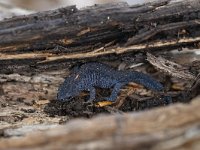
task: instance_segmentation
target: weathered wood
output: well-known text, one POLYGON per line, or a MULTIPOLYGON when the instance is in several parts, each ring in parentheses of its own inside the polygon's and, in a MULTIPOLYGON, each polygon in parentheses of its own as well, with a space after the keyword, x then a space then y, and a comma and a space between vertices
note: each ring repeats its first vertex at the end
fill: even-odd
POLYGON ((200 149, 200 131, 199 127, 200 123, 200 101, 198 98, 197 100, 188 105, 179 104, 169 107, 152 110, 147 112, 133 113, 121 115, 115 115, 101 116, 88 120, 80 119, 69 122, 64 126, 35 133, 27 133, 25 137, 21 137, 8 139, 0 139, 0 149, 16 149, 14 150, 23 149, 28 149, 32 150, 41 149, 45 150, 56 149, 93 149, 141 149, 163 150, 182 149, 200 149))
POLYGON ((121 3, 101 5, 97 5, 79 10, 74 6, 59 9, 52 11, 43 12, 30 15, 11 18, 0 22, 0 67, 1 73, 17 73, 40 72, 53 70, 57 70, 70 67, 71 61, 75 63, 81 61, 86 61, 97 58, 100 60, 116 60, 120 58, 121 54, 129 54, 131 52, 151 50, 152 52, 156 50, 165 48, 169 50, 175 47, 199 47, 200 35, 199 31, 200 25, 200 4, 198 0, 184 1, 186 0, 179 1, 163 0, 161 1, 151 2, 146 4, 131 6, 125 3, 121 3))
MULTIPOLYGON (((97 5, 78 10, 75 6, 30 15, 11 18, 0 22, 0 104, 1 109, 0 118, 1 123, 0 130, 0 135, 2 138, 0 141, 0 149, 97 149, 100 147, 106 149, 153 149, 157 150, 166 149, 190 149, 196 146, 199 150, 199 136, 200 114, 199 110, 200 104, 199 100, 193 102, 187 105, 178 104, 178 105, 137 113, 110 116, 100 116, 90 120, 78 120, 70 122, 66 125, 45 131, 38 132, 34 134, 29 131, 24 132, 23 128, 28 124, 33 130, 35 124, 56 124, 64 122, 70 118, 64 118, 60 117, 58 112, 52 115, 44 113, 44 108, 51 100, 56 99, 57 88, 64 78, 69 72, 70 67, 81 62, 96 60, 117 66, 127 57, 135 60, 135 52, 142 51, 146 51, 159 54, 175 48, 180 48, 184 47, 193 48, 199 47, 200 35, 199 29, 200 27, 200 2, 197 0, 183 0, 179 1, 163 0, 140 5, 130 6, 126 3, 122 3, 102 5, 97 5), (11 138, 15 135, 23 136, 16 138, 11 138), (13 134, 18 129, 19 134, 13 134), (9 138, 2 137, 12 136, 9 138)), ((182 67, 164 59, 158 59, 158 61, 147 59, 154 65, 159 68, 169 72, 175 76, 187 77, 193 80, 195 77, 188 72, 188 68, 179 71, 182 67), (162 68, 164 65, 171 65, 170 68, 162 68)), ((127 101, 125 96, 110 112, 117 110, 127 101)), ((196 86, 192 90, 196 91, 193 97, 198 96, 198 90, 199 82, 195 82, 196 86)), ((191 84, 190 81, 183 81, 185 89, 191 84)), ((75 110, 71 109, 72 112, 80 109, 77 101, 75 110)), ((144 62, 144 58, 139 62, 144 62)), ((135 90, 133 86, 132 91, 135 90)))
POLYGON ((190 73, 187 69, 184 70, 183 66, 182 66, 178 64, 165 59, 161 57, 156 57, 149 53, 147 53, 147 59, 153 66, 158 68, 164 72, 165 72, 170 75, 173 76, 186 80, 191 80, 195 81, 195 76, 190 73))
POLYGON ((175 47, 190 46, 194 47, 200 39, 198 28, 200 27, 198 18, 200 11, 199 2, 195 0, 189 1, 182 1, 178 2, 174 1, 165 0, 134 6, 130 6, 125 3, 121 3, 101 5, 97 5, 79 10, 72 6, 52 11, 42 12, 25 16, 14 17, 0 22, 0 79, 1 85, 0 87, 3 98, 6 95, 14 99, 22 98, 35 100, 44 99, 55 99, 58 86, 67 74, 70 67, 78 62, 95 60, 102 61, 115 61, 118 65, 120 60, 126 57, 134 59, 134 52, 137 51, 151 50, 153 52, 157 49, 167 50, 175 47))

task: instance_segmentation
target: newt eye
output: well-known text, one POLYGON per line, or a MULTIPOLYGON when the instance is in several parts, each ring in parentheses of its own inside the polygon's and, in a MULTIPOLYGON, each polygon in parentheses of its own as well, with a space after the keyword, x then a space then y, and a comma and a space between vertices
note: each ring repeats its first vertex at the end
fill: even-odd
POLYGON ((65 99, 60 99, 60 101, 65 101, 65 99))
POLYGON ((71 100, 73 98, 71 96, 67 98, 67 100, 71 100))

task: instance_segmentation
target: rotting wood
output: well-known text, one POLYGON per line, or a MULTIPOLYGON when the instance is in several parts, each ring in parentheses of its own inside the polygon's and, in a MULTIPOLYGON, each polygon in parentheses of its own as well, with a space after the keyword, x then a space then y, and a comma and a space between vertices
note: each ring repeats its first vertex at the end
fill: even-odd
POLYGON ((70 67, 79 62, 84 62, 92 60, 105 61, 113 60, 119 62, 126 55, 134 58, 134 52, 143 51, 151 51, 153 55, 155 50, 170 50, 176 47, 193 47, 197 46, 200 39, 200 35, 197 31, 200 26, 199 22, 200 5, 198 1, 194 0, 190 1, 176 1, 164 0, 135 6, 130 6, 125 3, 113 3, 105 5, 97 5, 79 10, 72 6, 52 11, 42 12, 25 16, 14 17, 0 22, 0 51, 0 90, 2 94, 14 98, 12 99, 22 98, 38 100, 41 99, 55 99, 57 91, 58 85, 62 82, 64 77, 68 74, 70 67), (138 42, 126 44, 129 38, 133 40, 133 38, 138 42), (183 30, 186 31, 182 34, 177 34, 183 30), (67 38, 69 40, 63 40, 63 37, 67 38), (196 32, 188 32, 194 30, 196 32), (163 34, 162 39, 160 34, 163 34))
MULTIPOLYGON (((86 149, 94 149, 102 146, 106 149, 116 149, 127 148, 144 149, 148 148, 155 149, 166 149, 189 148, 194 145, 199 148, 199 122, 200 118, 198 109, 200 104, 197 100, 187 105, 180 104, 166 108, 161 108, 147 112, 124 114, 120 116, 103 116, 88 120, 79 120, 72 122, 62 127, 34 134, 27 132, 24 137, 12 138, 4 138, 5 129, 14 127, 21 128, 25 125, 30 124, 60 123, 61 117, 48 115, 44 113, 43 107, 52 100, 56 99, 57 89, 63 78, 69 74, 70 67, 81 62, 96 60, 110 64, 117 62, 115 66, 119 65, 120 62, 126 55, 133 60, 135 52, 150 52, 156 55, 171 50, 184 47, 193 48, 199 47, 200 38, 200 34, 199 30, 200 26, 200 2, 196 0, 189 1, 185 0, 179 1, 164 0, 140 5, 130 6, 125 3, 120 3, 104 5, 97 5, 79 10, 72 6, 52 11, 43 12, 30 15, 11 18, 0 22, 0 101, 2 121, 9 123, 14 123, 5 128, 1 128, 0 149, 42 149, 64 149, 68 148, 75 149, 82 147, 86 149), (28 106, 36 113, 27 113, 28 106)), ((107 108, 111 113, 120 113, 123 111, 118 110, 127 100, 125 96, 113 109, 107 108)), ((80 109, 78 103, 74 111, 80 109)), ((197 91, 194 96, 199 95, 197 91)), ((176 74, 181 74, 180 70, 176 74)), ((199 87, 195 87, 194 92, 199 87)), ((188 78, 194 78, 189 75, 188 78)))
POLYGON ((175 48, 188 47, 192 48, 199 47, 200 35, 199 31, 200 25, 199 15, 200 13, 200 4, 198 0, 184 1, 186 0, 179 1, 163 0, 145 4, 130 6, 126 3, 114 3, 103 5, 97 5, 78 10, 75 6, 72 6, 51 11, 42 12, 24 16, 15 17, 10 19, 6 19, 0 22, 0 64, 0 69, 2 73, 16 73, 39 72, 57 70, 70 67, 71 62, 76 63, 82 61, 86 61, 97 58, 99 60, 109 60, 111 56, 115 60, 120 59, 121 55, 139 51, 149 51, 153 52, 158 49, 167 50, 171 50, 175 48))
POLYGON ((27 136, 10 139, 1 139, 0 144, 0 149, 28 149, 32 150, 39 149, 87 149, 99 149, 100 147, 104 149, 150 149, 154 150, 175 149, 194 149, 195 146, 199 150, 200 131, 199 127, 200 123, 200 110, 199 112, 200 103, 199 98, 188 105, 178 104, 170 107, 157 109, 146 112, 134 113, 119 115, 100 116, 89 120, 80 119, 72 121, 63 126, 48 130, 30 134, 25 134, 27 136))
POLYGON ((153 55, 157 49, 164 51, 172 49, 176 47, 193 47, 197 46, 200 39, 200 35, 197 31, 200 26, 199 22, 200 5, 197 1, 193 0, 189 2, 183 0, 181 2, 166 0, 133 6, 123 3, 114 3, 103 5, 97 5, 79 10, 74 6, 59 9, 52 11, 41 12, 25 16, 14 17, 0 22, 0 80, 1 84, 0 89, 5 95, 9 95, 14 99, 26 97, 27 94, 29 99, 55 99, 58 86, 67 74, 71 66, 79 62, 93 61, 98 59, 98 61, 119 61, 126 55, 134 58, 134 53, 140 51, 151 51, 153 55), (136 43, 125 46, 129 38, 136 38, 136 43), (178 35, 182 30, 187 31, 182 35, 178 35), (39 79, 38 83, 32 82, 35 78, 39 79), (193 29, 195 32, 188 33, 193 29), (163 34, 162 39, 159 34, 163 34))
POLYGON ((161 57, 156 57, 153 55, 149 53, 147 53, 147 60, 155 67, 156 67, 164 72, 165 72, 171 75, 185 80, 189 80, 193 81, 195 80, 195 76, 191 74, 188 70, 183 68, 182 66, 178 64, 165 59, 161 57))

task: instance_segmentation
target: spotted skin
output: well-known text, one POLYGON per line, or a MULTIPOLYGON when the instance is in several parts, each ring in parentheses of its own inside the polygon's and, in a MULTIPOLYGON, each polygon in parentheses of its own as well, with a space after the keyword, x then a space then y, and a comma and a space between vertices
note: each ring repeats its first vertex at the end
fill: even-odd
POLYGON ((122 71, 116 70, 113 68, 105 64, 101 63, 93 62, 89 62, 91 63, 86 63, 72 71, 70 75, 65 79, 64 83, 60 85, 58 92, 57 99, 61 101, 68 101, 72 98, 79 95, 81 91, 89 91, 90 93, 90 97, 88 101, 90 102, 94 100, 95 100, 96 92, 95 87, 106 88, 113 88, 110 97, 103 98, 106 100, 113 101, 115 101, 119 92, 121 87, 129 83, 130 82, 134 82, 142 85, 149 89, 156 91, 163 91, 163 86, 157 81, 148 75, 144 74, 140 72, 132 71, 122 71))

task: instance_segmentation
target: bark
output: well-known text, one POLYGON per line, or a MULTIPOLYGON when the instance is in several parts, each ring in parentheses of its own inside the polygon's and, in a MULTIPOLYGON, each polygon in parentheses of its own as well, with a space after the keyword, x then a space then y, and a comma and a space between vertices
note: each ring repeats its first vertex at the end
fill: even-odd
POLYGON ((42 72, 52 70, 58 70, 69 67, 72 61, 74 63, 82 61, 86 61, 97 58, 100 60, 120 59, 122 54, 129 54, 138 51, 144 51, 151 50, 152 52, 159 49, 164 50, 171 50, 175 47, 181 48, 184 47, 190 47, 194 48, 199 47, 200 35, 199 31, 200 13, 200 4, 198 0, 184 1, 179 1, 163 0, 145 4, 130 6, 125 3, 121 3, 102 5, 97 5, 79 10, 74 6, 59 9, 52 11, 42 12, 30 15, 11 18, 0 22, 0 60, 1 64, 0 69, 2 73, 13 73, 42 72))

